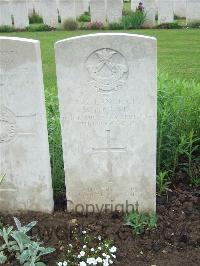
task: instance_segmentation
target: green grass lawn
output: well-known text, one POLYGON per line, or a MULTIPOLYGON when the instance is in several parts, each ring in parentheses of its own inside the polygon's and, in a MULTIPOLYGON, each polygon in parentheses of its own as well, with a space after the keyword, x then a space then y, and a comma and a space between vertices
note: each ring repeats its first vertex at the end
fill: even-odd
MULTIPOLYGON (((200 83, 200 30, 186 29, 184 30, 132 30, 127 33, 134 33, 157 37, 158 43, 158 67, 159 71, 163 71, 169 73, 170 78, 193 79, 200 83)), ((72 32, 66 31, 56 31, 54 32, 30 32, 8 33, 1 34, 1 35, 21 37, 36 39, 40 40, 41 44, 44 75, 45 88, 50 88, 56 86, 55 64, 54 53, 54 44, 56 41, 78 35, 93 33, 95 31, 76 31, 72 32)))

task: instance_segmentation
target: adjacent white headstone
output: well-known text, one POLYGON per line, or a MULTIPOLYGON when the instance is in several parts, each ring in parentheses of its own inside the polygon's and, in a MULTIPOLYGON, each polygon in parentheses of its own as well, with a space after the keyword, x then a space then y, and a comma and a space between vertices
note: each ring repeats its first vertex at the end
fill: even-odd
POLYGON ((29 16, 33 14, 34 8, 34 0, 25 0, 27 1, 27 5, 28 11, 29 16))
POLYGON ((34 6, 34 9, 37 14, 41 16, 42 16, 43 12, 42 14, 42 1, 44 0, 34 0, 34 4, 33 2, 34 6))
POLYGON ((84 11, 87 12, 89 11, 90 1, 91 0, 83 0, 84 6, 84 11))
POLYGON ((61 18, 61 22, 64 22, 66 19, 73 18, 75 19, 76 15, 75 14, 75 0, 59 0, 58 3, 59 15, 60 13, 61 18))
POLYGON ((76 17, 78 17, 83 14, 84 14, 85 10, 85 8, 83 0, 75 0, 75 11, 76 17))
POLYGON ((146 20, 143 25, 145 26, 143 27, 151 27, 155 26, 155 21, 156 9, 155 0, 142 0, 144 1, 140 1, 142 2, 144 7, 144 11, 146 14, 146 20))
POLYGON ((43 23, 49 26, 56 28, 58 24, 58 16, 57 5, 55 0, 43 0, 42 3, 42 11, 43 23))
POLYGON ((187 22, 195 21, 196 20, 200 20, 200 0, 187 0, 187 4, 186 17, 187 22))
POLYGON ((15 28, 19 28, 22 29, 26 28, 29 24, 28 11, 26 0, 13 0, 11 4, 12 6, 11 10, 14 18, 14 24, 15 28))
POLYGON ((173 4, 173 0, 159 0, 158 3, 158 24, 166 23, 170 23, 174 21, 174 13, 173 4))
POLYGON ((98 22, 105 23, 106 21, 106 0, 91 0, 90 3, 90 10, 91 18, 91 22, 98 22))
POLYGON ((173 0, 174 2, 174 14, 180 17, 186 17, 186 4, 187 0, 173 0))
POLYGON ((55 46, 56 52, 57 77, 58 83, 64 157, 68 206, 68 211, 87 211, 88 204, 92 204, 88 211, 99 211, 107 209, 113 210, 117 207, 121 209, 128 204, 134 205, 138 203, 140 211, 150 211, 155 210, 156 190, 156 81, 156 40, 150 37, 128 34, 121 34, 101 33, 92 35, 71 38, 57 42, 55 46))
POLYGON ((11 6, 9 1, 3 0, 1 1, 0 2, 0 23, 1 27, 3 25, 12 26, 11 11, 11 6))
POLYGON ((155 26, 155 18, 157 9, 155 0, 132 0, 131 3, 131 9, 134 11, 136 11, 138 7, 140 2, 143 4, 144 11, 146 14, 146 20, 144 24, 142 24, 146 27, 151 27, 155 26))
POLYGON ((122 19, 122 15, 123 5, 121 0, 107 0, 107 18, 108 22, 118 22, 122 19))
POLYGON ((10 211, 25 210, 51 212, 53 209, 53 198, 48 141, 47 126, 44 96, 41 59, 39 42, 34 40, 22 39, 16 38, 0 37, 0 133, 0 173, 6 173, 5 178, 0 186, 0 211, 10 211))

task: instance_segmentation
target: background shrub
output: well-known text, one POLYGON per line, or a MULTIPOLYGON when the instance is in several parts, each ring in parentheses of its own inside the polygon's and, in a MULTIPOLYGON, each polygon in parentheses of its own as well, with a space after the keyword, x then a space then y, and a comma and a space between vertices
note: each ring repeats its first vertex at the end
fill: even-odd
POLYGON ((39 31, 37 32, 44 31, 49 31, 56 30, 48 25, 42 24, 40 25, 30 25, 27 27, 26 28, 27 31, 31 32, 35 32, 39 31))
POLYGON ((14 32, 15 30, 15 28, 11 26, 3 25, 4 26, 0 26, 0 32, 3 32, 1 33, 6 32, 14 32))
POLYGON ((124 29, 136 29, 141 28, 144 23, 146 19, 146 14, 143 12, 138 11, 134 12, 130 11, 131 12, 127 12, 127 13, 122 19, 122 23, 124 27, 124 29))
POLYGON ((171 22, 173 23, 164 23, 157 26, 157 28, 162 29, 177 29, 184 28, 176 22, 171 22))
POLYGON ((101 22, 91 22, 86 25, 86 29, 90 30, 94 30, 103 29, 105 28, 103 23, 101 22))
POLYGON ((108 25, 108 29, 111 30, 120 30, 124 28, 123 24, 121 23, 123 22, 112 22, 114 23, 109 23, 108 25))
POLYGON ((200 20, 195 20, 193 21, 188 23, 187 26, 193 28, 200 28, 200 20))
POLYGON ((78 21, 81 22, 90 22, 91 21, 91 17, 89 13, 90 12, 85 12, 85 13, 78 17, 78 21))
POLYGON ((77 30, 78 29, 78 25, 77 21, 71 18, 67 19, 63 22, 63 28, 66 30, 72 31, 73 30, 77 30))
POLYGON ((43 23, 43 18, 40 16, 34 11, 33 12, 29 17, 29 22, 30 24, 34 24, 43 23))

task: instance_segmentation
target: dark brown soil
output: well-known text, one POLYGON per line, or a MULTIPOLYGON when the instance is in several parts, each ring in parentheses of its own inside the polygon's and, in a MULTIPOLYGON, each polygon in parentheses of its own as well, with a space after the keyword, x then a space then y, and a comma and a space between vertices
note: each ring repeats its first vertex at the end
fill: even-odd
MULTIPOLYGON (((23 223, 27 223, 33 220, 38 220, 38 224, 32 233, 44 241, 45 245, 57 248, 58 251, 46 258, 47 265, 54 266, 67 243, 71 242, 71 237, 70 233, 76 221, 81 229, 89 229, 93 232, 100 235, 105 238, 113 239, 114 243, 118 248, 117 256, 117 260, 114 265, 133 266, 153 265, 160 266, 185 266, 200 265, 200 190, 191 188, 181 184, 165 197, 157 198, 157 208, 158 220, 157 229, 152 232, 146 231, 143 235, 137 236, 133 233, 132 229, 124 225, 123 215, 118 213, 108 214, 93 214, 85 216, 81 215, 74 215, 70 214, 65 211, 56 211, 53 215, 49 215, 37 213, 22 214, 18 216, 23 223)), ((13 224, 12 216, 1 215, 4 225, 9 224, 13 224)), ((16 266, 16 263, 12 264, 16 266)))

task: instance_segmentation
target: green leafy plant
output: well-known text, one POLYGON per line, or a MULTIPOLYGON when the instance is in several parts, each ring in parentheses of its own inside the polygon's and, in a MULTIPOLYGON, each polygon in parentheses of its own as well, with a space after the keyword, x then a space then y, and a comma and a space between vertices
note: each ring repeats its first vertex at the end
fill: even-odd
POLYGON ((78 28, 78 22, 75 20, 71 18, 67 19, 63 22, 62 26, 63 28, 63 29, 71 31, 79 29, 78 28))
POLYGON ((171 182, 170 182, 168 177, 167 172, 160 172, 157 176, 156 180, 157 188, 157 194, 160 196, 168 191, 168 186, 169 186, 171 182))
POLYGON ((152 230, 156 228, 157 218, 155 213, 139 213, 139 211, 137 210, 135 210, 130 213, 126 215, 125 220, 125 224, 131 227, 137 235, 141 234, 146 230, 152 230))
POLYGON ((146 14, 143 12, 138 11, 134 12, 130 11, 124 16, 123 15, 122 22, 124 29, 136 29, 141 28, 144 23, 146 20, 146 14))
POLYGON ((16 218, 14 217, 15 224, 18 230, 14 230, 13 227, 4 228, 0 230, 0 236, 4 242, 4 243, 0 248, 0 263, 4 263, 8 260, 6 255, 4 254, 14 254, 15 257, 17 261, 19 261, 20 265, 29 266, 42 266, 46 265, 44 263, 40 261, 41 257, 41 256, 46 255, 55 251, 55 249, 51 248, 47 248, 41 247, 42 243, 33 241, 31 236, 27 235, 27 234, 37 223, 38 222, 34 221, 28 224, 29 225, 22 226, 20 221, 16 218))
POLYGON ((123 22, 113 22, 108 24, 108 29, 111 30, 119 30, 124 28, 123 24, 121 23, 123 22))
POLYGON ((26 27, 26 30, 29 32, 35 32, 50 31, 54 30, 56 29, 51 27, 51 26, 43 24, 34 24, 32 25, 28 25, 30 26, 26 27))
POLYGON ((187 27, 194 28, 200 28, 200 20, 194 20, 192 21, 188 23, 187 22, 187 27))
POLYGON ((90 22, 91 21, 91 17, 89 13, 90 12, 85 12, 85 13, 78 17, 78 21, 81 22, 90 22))
POLYGON ((34 24, 43 23, 43 18, 35 12, 35 9, 33 12, 29 17, 29 22, 30 24, 34 24))
POLYGON ((183 28, 181 25, 176 22, 171 22, 173 23, 164 23, 157 25, 157 28, 162 29, 179 29, 183 28))
POLYGON ((6 33, 10 32, 14 32, 15 30, 15 28, 11 26, 3 25, 1 26, 0 27, 0 32, 4 33, 2 32, 8 32, 6 33))

